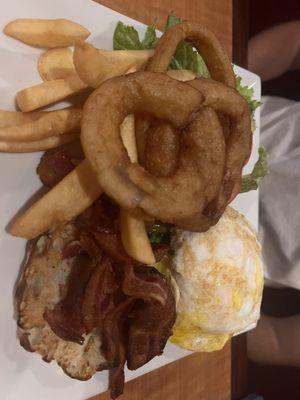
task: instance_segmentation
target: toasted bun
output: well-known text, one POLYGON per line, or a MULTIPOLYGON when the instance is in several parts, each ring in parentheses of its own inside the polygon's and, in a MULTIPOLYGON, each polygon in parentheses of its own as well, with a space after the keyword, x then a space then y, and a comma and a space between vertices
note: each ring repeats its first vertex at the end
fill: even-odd
POLYGON ((99 336, 95 330, 85 337, 84 345, 63 340, 56 336, 42 316, 46 308, 52 309, 63 297, 63 289, 73 264, 73 258, 61 260, 61 249, 68 243, 74 239, 75 230, 74 225, 68 224, 50 234, 42 236, 35 242, 29 242, 25 268, 20 279, 16 295, 19 314, 18 324, 20 329, 20 343, 26 350, 40 354, 45 362, 50 362, 54 359, 70 377, 82 380, 86 380, 92 377, 95 372, 105 368, 106 361, 101 351, 101 342, 99 336))

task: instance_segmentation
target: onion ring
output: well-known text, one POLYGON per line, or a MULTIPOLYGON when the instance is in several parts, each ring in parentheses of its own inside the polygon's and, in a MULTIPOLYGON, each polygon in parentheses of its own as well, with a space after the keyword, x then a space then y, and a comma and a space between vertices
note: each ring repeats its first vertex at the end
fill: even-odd
MULTIPOLYGON (((189 41, 197 50, 201 55, 206 63, 213 79, 233 87, 235 86, 235 79, 231 64, 219 41, 213 33, 201 25, 189 22, 183 22, 168 29, 161 37, 156 45, 154 55, 149 61, 146 67, 146 71, 159 72, 166 72, 169 66, 172 57, 179 43, 183 40, 189 41)), ((136 118, 136 130, 139 158, 139 162, 147 168, 151 172, 158 174, 159 169, 163 175, 167 172, 171 173, 172 169, 176 163, 175 154, 165 153, 166 157, 164 161, 164 168, 161 168, 163 161, 162 154, 160 157, 156 155, 157 149, 153 151, 155 142, 159 140, 165 145, 166 149, 170 149, 175 144, 177 135, 173 134, 170 127, 166 133, 166 137, 163 138, 163 130, 154 129, 147 131, 154 119, 148 115, 144 115, 136 118), (155 166, 156 160, 159 163, 155 166)), ((172 70, 167 72, 171 77, 177 80, 186 81, 194 79, 195 75, 190 71, 184 70, 172 70)))
MULTIPOLYGON (((166 72, 171 61, 171 59, 179 43, 186 38, 202 55, 206 63, 213 78, 221 82, 230 86, 235 86, 235 80, 231 64, 226 54, 214 34, 201 25, 188 22, 184 22, 168 29, 159 40, 156 46, 154 55, 149 61, 145 70, 155 72, 166 72)), ((176 153, 171 150, 177 148, 176 141, 178 137, 170 126, 164 125, 164 129, 158 128, 159 122, 154 123, 157 127, 152 129, 153 122, 153 118, 144 115, 143 119, 138 117, 136 123, 136 128, 140 162, 152 173, 165 175, 172 172, 176 163, 176 153), (157 141, 161 143, 161 146, 156 146, 157 141)), ((184 70, 171 70, 166 73, 174 79, 182 81, 187 81, 194 80, 196 77, 192 71, 184 70)))
MULTIPOLYGON (((214 108, 217 113, 222 126, 226 145, 226 161, 223 181, 218 194, 202 213, 198 212, 191 219, 190 217, 177 221, 177 225, 188 230, 199 230, 204 231, 216 223, 229 203, 238 194, 241 182, 241 172, 251 153, 252 138, 249 109, 247 103, 235 90, 235 79, 229 59, 215 36, 204 27, 192 23, 184 22, 167 30, 157 43, 154 55, 147 65, 146 71, 165 72, 169 65, 172 56, 181 40, 188 40, 202 55, 214 80, 200 78, 195 80, 195 75, 186 71, 168 71, 169 75, 175 79, 183 80, 200 91, 205 97, 204 105, 214 108)), ((164 123, 159 129, 159 122, 156 123, 156 129, 152 128, 153 120, 147 116, 145 121, 137 120, 137 132, 140 142, 144 144, 143 148, 144 154, 140 157, 146 168, 157 175, 171 174, 176 164, 176 135, 173 128, 164 123)))
POLYGON ((207 107, 200 109, 203 101, 201 93, 185 83, 176 81, 163 74, 147 72, 138 72, 104 82, 88 99, 84 107, 81 136, 84 153, 97 174, 98 181, 105 192, 124 208, 137 215, 142 212, 153 218, 172 223, 176 220, 187 218, 203 209, 218 192, 224 171, 225 143, 221 126, 215 112, 207 107), (126 115, 140 111, 151 113, 156 118, 168 121, 176 128, 187 127, 180 139, 182 143, 176 173, 169 177, 154 177, 139 165, 131 162, 121 141, 119 128, 126 115), (207 181, 207 174, 210 178, 215 177, 215 185, 207 181), (194 124, 201 125, 201 130, 192 128, 194 124), (202 173, 205 169, 209 174, 202 173))
POLYGON ((235 89, 225 86, 218 82, 201 78, 188 82, 188 84, 198 89, 205 97, 204 105, 211 107, 220 114, 229 117, 230 123, 230 133, 226 141, 226 151, 225 172, 219 194, 208 206, 201 217, 199 213, 189 220, 181 221, 180 226, 188 230, 197 230, 200 225, 203 225, 203 229, 207 230, 211 226, 218 222, 226 207, 235 197, 239 193, 240 189, 242 174, 242 169, 248 160, 251 152, 252 144, 252 139, 251 124, 248 105, 246 101, 235 89))
MULTIPOLYGON (((136 133, 139 161, 151 174, 158 176, 166 176, 171 174, 175 169, 177 165, 177 160, 179 148, 179 139, 178 132, 176 133, 171 125, 160 121, 156 121, 149 115, 139 115, 136 119, 136 133)), ((167 70, 167 75, 176 80, 184 82, 195 79, 196 75, 192 71, 186 70, 167 70)))
POLYGON ((172 57, 175 52, 178 45, 182 40, 186 40, 192 44, 203 58, 213 79, 229 86, 235 87, 235 78, 229 58, 221 46, 220 42, 212 32, 203 26, 192 22, 183 22, 168 29, 159 40, 156 45, 154 55, 149 61, 145 70, 155 72, 165 72, 168 68, 172 57))
POLYGON ((144 157, 144 166, 150 173, 156 176, 168 176, 175 172, 176 168, 178 165, 178 157, 180 149, 179 132, 176 132, 173 126, 168 123, 159 121, 154 121, 153 125, 148 128, 146 132, 146 139, 144 157))
MULTIPOLYGON (((186 83, 196 88, 204 95, 205 99, 203 105, 213 108, 217 112, 220 120, 220 116, 230 121, 230 128, 228 136, 223 138, 226 139, 226 156, 224 176, 222 182, 219 193, 216 197, 206 208, 202 213, 199 212, 192 216, 176 222, 177 225, 187 230, 206 230, 217 222, 223 213, 226 207, 239 192, 241 181, 241 175, 242 169, 248 160, 252 146, 252 139, 251 124, 249 116, 249 111, 247 103, 238 93, 235 89, 226 86, 218 82, 202 78, 198 78, 186 83)), ((159 125, 154 129, 150 127, 147 131, 145 150, 145 165, 147 169, 158 176, 173 173, 176 156, 176 151, 174 143, 176 136, 172 127, 168 124, 158 123, 159 125), (167 151, 167 155, 163 153, 167 151)))

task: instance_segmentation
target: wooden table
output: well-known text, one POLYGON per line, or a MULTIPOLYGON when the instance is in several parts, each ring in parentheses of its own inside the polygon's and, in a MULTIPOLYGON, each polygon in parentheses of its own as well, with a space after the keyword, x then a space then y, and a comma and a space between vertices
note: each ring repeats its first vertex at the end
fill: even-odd
MULTIPOLYGON (((229 343, 222 351, 211 353, 194 354, 128 382, 125 387, 125 392, 121 399, 126 400, 220 400, 229 400, 231 396, 231 347, 229 343)), ((95 0, 100 3, 130 17, 150 25, 155 20, 158 29, 163 29, 167 17, 173 10, 180 18, 202 23, 214 31, 228 53, 232 58, 232 12, 232 0, 102 0, 95 0)), ((111 398, 107 392, 94 397, 89 400, 107 400, 111 398)))

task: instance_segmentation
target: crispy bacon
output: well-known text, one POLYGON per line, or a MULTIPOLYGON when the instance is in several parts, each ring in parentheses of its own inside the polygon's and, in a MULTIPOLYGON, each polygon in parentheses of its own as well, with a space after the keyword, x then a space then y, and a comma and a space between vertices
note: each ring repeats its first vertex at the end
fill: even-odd
POLYGON ((162 354, 164 348, 171 334, 171 330, 174 324, 176 315, 175 308, 175 300, 169 282, 165 279, 157 272, 141 271, 135 273, 139 278, 149 282, 154 282, 166 293, 166 300, 163 305, 156 302, 143 302, 139 301, 131 312, 129 322, 127 352, 127 362, 128 368, 134 370, 142 366, 148 362, 154 357, 162 354))
POLYGON ((103 195, 96 202, 79 216, 76 221, 76 225, 80 228, 90 232, 96 232, 106 234, 110 234, 119 232, 119 207, 114 203, 107 196, 103 195))
MULTIPOLYGON (((134 267, 132 262, 128 262, 123 264, 124 272, 124 277, 122 287, 123 292, 127 295, 146 301, 153 301, 162 305, 163 306, 166 302, 168 294, 165 289, 157 278, 154 274, 150 274, 147 279, 136 273, 136 269, 134 267)), ((150 271, 151 271, 151 267, 143 267, 150 271)))
POLYGON ((106 318, 103 327, 102 348, 108 362, 111 366, 109 387, 111 391, 111 398, 114 399, 123 393, 124 383, 124 367, 126 360, 126 335, 124 323, 136 300, 133 298, 125 298, 106 318))
POLYGON ((65 259, 74 257, 82 253, 83 249, 81 242, 77 240, 73 240, 64 247, 62 251, 62 259, 65 259))
POLYGON ((158 262, 167 255, 170 249, 170 246, 166 244, 155 244, 157 245, 153 245, 152 247, 154 254, 156 262, 158 262))
POLYGON ((131 261, 131 258, 127 254, 124 248, 120 237, 119 216, 119 207, 115 205, 111 199, 104 195, 103 194, 99 200, 98 200, 76 219, 76 226, 81 230, 93 237, 99 247, 115 261, 122 263, 131 261))
POLYGON ((115 233, 111 234, 107 234, 98 232, 93 232, 93 235, 98 244, 113 260, 122 264, 125 263, 131 263, 132 261, 125 251, 119 234, 115 233))
POLYGON ((37 172, 43 184, 48 187, 53 187, 70 172, 74 169, 76 165, 76 161, 71 158, 67 153, 67 152, 61 149, 51 149, 44 153, 37 168, 37 172))
POLYGON ((81 309, 84 297, 85 288, 95 267, 95 262, 85 253, 77 255, 74 261, 67 285, 67 291, 66 295, 52 310, 46 309, 44 315, 45 320, 48 322, 52 330, 60 337, 65 340, 82 344, 84 340, 83 335, 85 332, 85 328, 83 323, 81 309))
POLYGON ((102 259, 93 272, 86 287, 84 299, 82 306, 82 311, 83 321, 87 334, 96 326, 101 327, 106 315, 114 309, 113 295, 119 287, 110 259, 105 254, 102 259))
POLYGON ((119 349, 120 345, 124 342, 123 333, 123 324, 127 316, 133 305, 136 300, 132 298, 128 298, 124 297, 123 301, 116 305, 113 311, 105 318, 103 326, 103 337, 102 348, 104 352, 106 358, 109 363, 112 367, 116 367, 120 364, 119 355, 119 349))
POLYGON ((103 333, 103 349, 110 364, 114 366, 110 374, 110 385, 112 398, 116 398, 123 392, 124 380, 124 370, 125 360, 130 369, 136 369, 142 366, 156 356, 161 354, 171 333, 172 327, 175 321, 175 300, 169 282, 164 278, 155 270, 150 270, 149 267, 140 267, 136 273, 136 277, 142 281, 146 282, 155 283, 166 293, 166 300, 164 304, 154 301, 146 301, 130 297, 125 300, 111 313, 105 318, 103 333))
POLYGON ((120 359, 120 364, 116 367, 110 369, 109 374, 109 382, 110 396, 113 400, 123 394, 125 381, 124 367, 126 362, 126 353, 124 347, 122 349, 122 353, 120 359))
POLYGON ((82 247, 90 257, 92 259, 97 259, 97 261, 100 261, 103 252, 101 248, 99 247, 94 239, 90 234, 82 232, 80 236, 80 242, 82 247))
MULTIPOLYGON (((175 319, 175 302, 169 281, 153 268, 135 265, 133 260, 128 256, 122 244, 118 225, 119 211, 108 198, 103 197, 79 217, 76 222, 79 239, 68 244, 62 251, 62 258, 75 257, 75 263, 68 284, 66 296, 53 309, 45 311, 45 317, 53 330, 61 338, 79 343, 83 343, 83 335, 90 332, 96 327, 101 336, 102 350, 110 370, 110 384, 111 396, 114 400, 123 392, 124 384, 124 367, 127 360, 129 369, 135 369, 140 367, 162 352, 170 335, 175 319), (83 257, 86 263, 78 263, 83 257)), ((159 255, 164 254, 165 248, 159 255)))
POLYGON ((102 255, 102 250, 96 243, 94 239, 91 235, 87 234, 81 234, 79 240, 74 240, 68 243, 62 250, 62 256, 61 254, 62 259, 72 258, 82 253, 82 252, 86 252, 91 259, 94 259, 99 261, 102 255))

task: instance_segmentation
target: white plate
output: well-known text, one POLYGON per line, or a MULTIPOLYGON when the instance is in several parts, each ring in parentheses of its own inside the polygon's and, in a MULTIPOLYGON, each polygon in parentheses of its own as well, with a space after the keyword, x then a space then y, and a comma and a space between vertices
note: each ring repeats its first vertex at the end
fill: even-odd
MULTIPOLYGON (((107 386, 107 373, 99 373, 88 382, 75 381, 67 377, 55 363, 47 364, 37 355, 28 353, 19 345, 16 335, 16 322, 14 318, 13 299, 13 290, 19 271, 19 267, 24 255, 25 241, 11 237, 3 231, 11 218, 41 186, 34 171, 41 155, 37 154, 0 154, 0 256, 1 264, 0 299, 0 400, 64 400, 68 399, 81 400, 106 390, 107 386)), ((9 21, 21 17, 66 18, 76 21, 87 27, 92 33, 89 40, 98 47, 110 49, 112 45, 112 34, 118 20, 134 25, 141 32, 144 25, 89 0, 9 0, 1 7, 0 20, 0 29, 9 21)), ((36 66, 37 57, 41 52, 0 34, 0 109, 14 109, 14 96, 18 90, 40 82, 36 66)), ((126 379, 129 380, 189 354, 175 346, 168 344, 163 356, 156 358, 138 371, 126 371, 126 379)), ((239 196, 233 205, 246 215, 256 228, 257 227, 258 213, 258 193, 254 191, 239 196)), ((243 79, 243 83, 254 87, 255 98, 260 99, 260 81, 257 76, 243 69, 236 67, 236 71, 243 79)), ((251 169, 257 156, 257 150, 259 138, 259 110, 256 114, 257 129, 254 135, 254 143, 252 157, 246 169, 251 169)))

